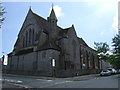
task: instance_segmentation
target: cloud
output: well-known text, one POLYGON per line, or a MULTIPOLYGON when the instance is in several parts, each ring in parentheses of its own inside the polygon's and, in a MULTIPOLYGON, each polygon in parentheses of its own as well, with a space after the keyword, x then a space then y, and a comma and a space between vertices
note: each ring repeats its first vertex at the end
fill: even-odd
POLYGON ((104 34, 104 32, 100 32, 100 35, 103 36, 104 34))
POLYGON ((118 31, 118 13, 117 11, 114 17, 113 16, 113 21, 112 25, 113 31, 114 29, 117 33, 118 31))
POLYGON ((120 1, 118 4, 118 27, 120 30, 120 1))
MULTIPOLYGON (((62 12, 62 8, 57 5, 56 5, 54 6, 53 6, 56 16, 59 17, 64 16, 64 13, 62 12)), ((52 6, 49 11, 49 15, 52 9, 52 6)))

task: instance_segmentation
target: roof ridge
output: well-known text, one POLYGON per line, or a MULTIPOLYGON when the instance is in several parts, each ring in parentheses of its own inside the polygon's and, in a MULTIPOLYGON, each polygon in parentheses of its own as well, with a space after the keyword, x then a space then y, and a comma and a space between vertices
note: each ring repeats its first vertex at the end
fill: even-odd
POLYGON ((32 11, 33 15, 34 15, 46 21, 48 21, 46 19, 33 12, 32 11))

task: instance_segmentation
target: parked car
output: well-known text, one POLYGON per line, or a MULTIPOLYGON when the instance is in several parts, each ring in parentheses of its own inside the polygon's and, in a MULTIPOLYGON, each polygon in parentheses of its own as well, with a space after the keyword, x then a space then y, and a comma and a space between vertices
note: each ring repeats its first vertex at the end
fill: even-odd
POLYGON ((107 70, 103 70, 100 72, 100 76, 106 76, 111 75, 111 71, 107 70))
POLYGON ((111 74, 116 74, 116 70, 113 68, 108 68, 109 71, 111 71, 111 74))
POLYGON ((120 69, 115 70, 118 71, 115 73, 120 74, 120 69))

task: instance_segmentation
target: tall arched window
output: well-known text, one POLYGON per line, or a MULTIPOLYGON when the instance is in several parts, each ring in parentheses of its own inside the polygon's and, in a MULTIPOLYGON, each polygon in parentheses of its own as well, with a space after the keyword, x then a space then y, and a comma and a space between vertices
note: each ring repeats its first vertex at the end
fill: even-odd
POLYGON ((25 37, 23 35, 23 47, 25 47, 25 37))
POLYGON ((28 27, 24 33, 23 40, 23 46, 25 47, 29 46, 34 45, 35 37, 35 32, 34 28, 30 27, 29 28, 28 27))
POLYGON ((31 27, 29 30, 29 45, 31 45, 31 27))
POLYGON ((32 46, 34 43, 34 29, 32 29, 32 46))
POLYGON ((76 44, 75 40, 72 41, 73 51, 73 57, 76 58, 76 44))
POLYGON ((89 56, 88 55, 88 51, 86 49, 86 56, 87 68, 89 68, 90 62, 88 58, 89 56))
POLYGON ((28 32, 26 31, 25 43, 25 46, 28 46, 28 32))

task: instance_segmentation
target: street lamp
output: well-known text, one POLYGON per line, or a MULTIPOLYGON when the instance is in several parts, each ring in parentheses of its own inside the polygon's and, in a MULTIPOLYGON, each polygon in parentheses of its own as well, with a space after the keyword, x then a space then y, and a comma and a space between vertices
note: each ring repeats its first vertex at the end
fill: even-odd
MULTIPOLYGON (((4 65, 5 68, 4 69, 4 74, 6 74, 6 69, 8 58, 7 53, 3 52, 2 53, 6 55, 3 55, 2 64, 2 69, 4 65)), ((3 82, 4 80, 3 84, 5 81, 5 76, 3 82)))

